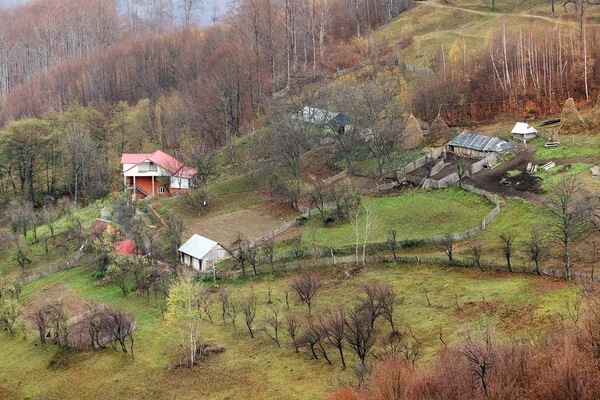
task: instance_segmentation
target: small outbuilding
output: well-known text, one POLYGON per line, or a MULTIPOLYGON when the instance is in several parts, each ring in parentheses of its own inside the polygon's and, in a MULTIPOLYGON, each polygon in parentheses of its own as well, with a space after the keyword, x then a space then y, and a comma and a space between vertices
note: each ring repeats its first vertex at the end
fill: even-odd
POLYGON ((340 113, 330 111, 322 109, 310 107, 306 107, 298 114, 297 118, 305 123, 322 126, 328 126, 340 133, 344 133, 346 125, 350 125, 351 124, 347 117, 340 113))
POLYGON ((227 250, 222 247, 219 243, 197 234, 195 234, 178 249, 179 253, 179 258, 182 263, 202 272, 209 271, 217 264, 223 260, 231 258, 231 256, 227 250))
POLYGON ((537 137, 537 130, 529 125, 525 123, 517 122, 511 132, 514 138, 521 141, 529 140, 537 137))
POLYGON ((447 146, 448 152, 461 156, 475 158, 484 158, 492 153, 504 153, 515 149, 515 145, 495 137, 490 137, 482 135, 464 132, 450 141, 447 146))

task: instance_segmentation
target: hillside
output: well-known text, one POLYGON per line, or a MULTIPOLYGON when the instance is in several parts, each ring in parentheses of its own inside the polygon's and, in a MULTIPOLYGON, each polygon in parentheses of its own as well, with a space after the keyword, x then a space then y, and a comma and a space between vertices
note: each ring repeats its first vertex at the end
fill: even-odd
POLYGON ((371 0, 286 1, 241 0, 210 27, 197 25, 200 2, 187 2, 188 20, 156 0, 142 0, 122 13, 114 1, 38 0, 0 12, 0 90, 0 389, 0 398, 237 399, 422 400, 457 399, 600 399, 597 355, 600 329, 600 256, 600 92, 600 6, 589 2, 554 4, 539 0, 484 2, 472 0, 387 1, 371 0), (517 121, 527 122, 529 135, 511 132, 517 121))

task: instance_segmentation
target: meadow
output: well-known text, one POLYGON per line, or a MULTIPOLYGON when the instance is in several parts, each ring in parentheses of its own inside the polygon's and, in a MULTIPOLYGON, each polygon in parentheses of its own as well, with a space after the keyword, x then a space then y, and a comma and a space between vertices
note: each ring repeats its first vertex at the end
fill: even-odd
MULTIPOLYGON (((453 232, 463 232, 481 224, 483 217, 492 210, 493 205, 483 198, 457 188, 451 188, 442 190, 405 189, 400 192, 372 197, 363 197, 362 204, 366 207, 371 209, 372 215, 373 233, 368 242, 385 242, 391 229, 396 229, 398 240, 417 239, 453 232)), ((355 243, 355 236, 354 229, 351 223, 347 222, 324 226, 321 218, 315 215, 302 227, 302 238, 304 243, 321 247, 338 247, 351 245, 355 243)), ((359 219, 359 226, 364 226, 364 214, 359 219)))
MULTIPOLYGON (((321 398, 334 387, 339 378, 347 382, 351 379, 350 369, 344 371, 334 349, 329 349, 332 365, 328 365, 324 359, 313 360, 305 347, 296 355, 288 336, 281 334, 281 349, 260 330, 252 340, 239 317, 237 332, 229 322, 225 327, 220 319, 220 303, 216 299, 211 312, 214 323, 204 317, 200 329, 203 342, 224 346, 227 351, 213 356, 192 370, 171 369, 181 332, 180 328, 168 318, 164 321, 156 304, 134 295, 124 298, 116 286, 107 286, 91 279, 92 267, 81 267, 47 276, 24 286, 23 297, 25 302, 34 294, 61 282, 88 299, 94 299, 134 312, 138 327, 135 333, 135 358, 111 349, 73 353, 57 367, 49 368, 49 364, 55 359, 56 347, 52 345, 39 346, 36 332, 29 332, 26 337, 0 334, 0 354, 4 355, 0 368, 0 388, 18 397, 37 398, 80 398, 83 392, 89 398, 187 398, 308 399, 321 398)), ((416 365, 430 362, 440 347, 439 334, 442 329, 444 341, 450 345, 458 341, 460 332, 465 325, 482 319, 484 309, 490 306, 501 330, 530 334, 546 327, 568 299, 578 291, 575 287, 551 279, 428 266, 390 264, 370 266, 359 270, 349 267, 339 267, 326 270, 326 284, 315 300, 316 312, 328 305, 356 303, 359 285, 374 280, 386 282, 393 286, 400 301, 395 315, 403 332, 409 328, 421 343, 423 355, 416 365)), ((258 301, 256 328, 260 328, 271 307, 285 311, 284 292, 289 290, 290 274, 278 274, 218 283, 228 287, 233 296, 243 296, 253 290, 258 301), (269 289, 272 303, 268 304, 269 289)), ((292 297, 291 312, 306 313, 306 307, 292 297)), ((358 361, 346 348, 349 365, 358 361)), ((389 329, 381 324, 379 331, 389 329)))

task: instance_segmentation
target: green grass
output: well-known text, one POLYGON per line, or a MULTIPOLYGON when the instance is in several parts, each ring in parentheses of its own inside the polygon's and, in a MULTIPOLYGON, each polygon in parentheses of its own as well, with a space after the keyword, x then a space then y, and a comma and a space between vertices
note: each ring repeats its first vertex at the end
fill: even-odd
POLYGON ((537 144, 535 155, 535 160, 547 160, 566 159, 578 157, 587 158, 600 156, 600 141, 596 138, 577 138, 574 145, 571 138, 566 137, 562 137, 560 146, 556 148, 548 148, 544 147, 545 140, 541 139, 537 139, 534 143, 537 144))
POLYGON ((589 170, 592 166, 591 164, 575 163, 568 169, 563 166, 558 166, 546 171, 538 169, 535 175, 541 177, 543 180, 542 184, 542 188, 546 190, 551 191, 560 179, 585 173, 589 174, 589 170))
MULTIPOLYGON (((382 197, 363 197, 363 204, 371 208, 374 216, 374 232, 370 242, 384 242, 391 228, 397 230, 399 240, 423 238, 446 233, 465 231, 479 225, 486 214, 492 209, 493 205, 483 198, 459 189, 452 188, 438 191, 406 190, 397 195, 382 197)), ((355 235, 352 225, 348 223, 325 228, 319 216, 314 216, 306 224, 302 230, 303 242, 312 244, 314 238, 317 246, 342 246, 355 244, 355 235)), ((364 223, 359 219, 359 226, 364 223)))
MULTIPOLYGON (((19 397, 36 398, 81 398, 82 392, 89 398, 114 398, 307 399, 322 398, 331 387, 330 383, 340 377, 347 377, 348 372, 342 370, 337 354, 330 348, 333 365, 329 366, 323 359, 312 360, 307 349, 295 354, 288 338, 283 335, 281 350, 260 331, 255 339, 250 339, 240 318, 237 333, 230 324, 223 326, 218 315, 219 304, 215 304, 212 311, 214 323, 205 318, 200 326, 203 341, 225 346, 227 350, 193 371, 168 370, 179 339, 179 330, 173 322, 163 321, 157 307, 134 295, 124 298, 117 287, 100 285, 90 279, 91 269, 77 268, 48 276, 24 286, 22 294, 25 299, 56 283, 62 283, 86 297, 129 310, 135 314, 138 322, 135 360, 112 349, 74 354, 69 368, 54 370, 46 368, 55 351, 53 346, 37 346, 34 332, 25 340, 0 334, 0 380, 2 387, 19 397)), ((487 274, 472 270, 389 264, 369 267, 348 278, 342 269, 329 270, 327 284, 315 300, 316 309, 339 303, 351 304, 355 301, 358 285, 375 279, 389 283, 394 287, 401 302, 396 313, 398 325, 404 330, 409 326, 423 344, 424 356, 419 364, 430 362, 440 347, 438 336, 441 327, 448 344, 456 343, 461 326, 483 318, 476 304, 483 299, 503 305, 497 315, 502 332, 516 330, 527 333, 547 326, 547 320, 576 290, 564 283, 557 284, 550 280, 516 275, 487 274), (517 309, 528 303, 536 304, 532 322, 519 320, 518 313, 504 312, 517 309), (431 306, 426 305, 425 290, 431 301, 431 306), (455 294, 461 308, 456 310, 455 294)), ((290 280, 288 275, 265 275, 228 283, 234 297, 253 289, 259 302, 256 325, 261 325, 269 307, 284 309, 284 293, 290 280), (267 293, 269 286, 272 290, 272 304, 267 304, 267 293)), ((292 311, 305 313, 305 307, 292 300, 292 311)), ((348 361, 353 364, 357 360, 346 350, 348 361)), ((390 328, 381 321, 379 327, 382 331, 390 328)))

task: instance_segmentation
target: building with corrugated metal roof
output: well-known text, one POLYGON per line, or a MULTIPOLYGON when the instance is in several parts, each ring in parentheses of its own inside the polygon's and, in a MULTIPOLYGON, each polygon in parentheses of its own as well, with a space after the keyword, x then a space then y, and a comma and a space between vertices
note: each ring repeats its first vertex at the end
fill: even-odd
POLYGON ((496 137, 490 137, 482 135, 465 132, 463 132, 448 143, 447 148, 448 152, 461 156, 475 158, 484 158, 491 153, 503 153, 511 151, 515 149, 515 145, 505 141, 496 137))

